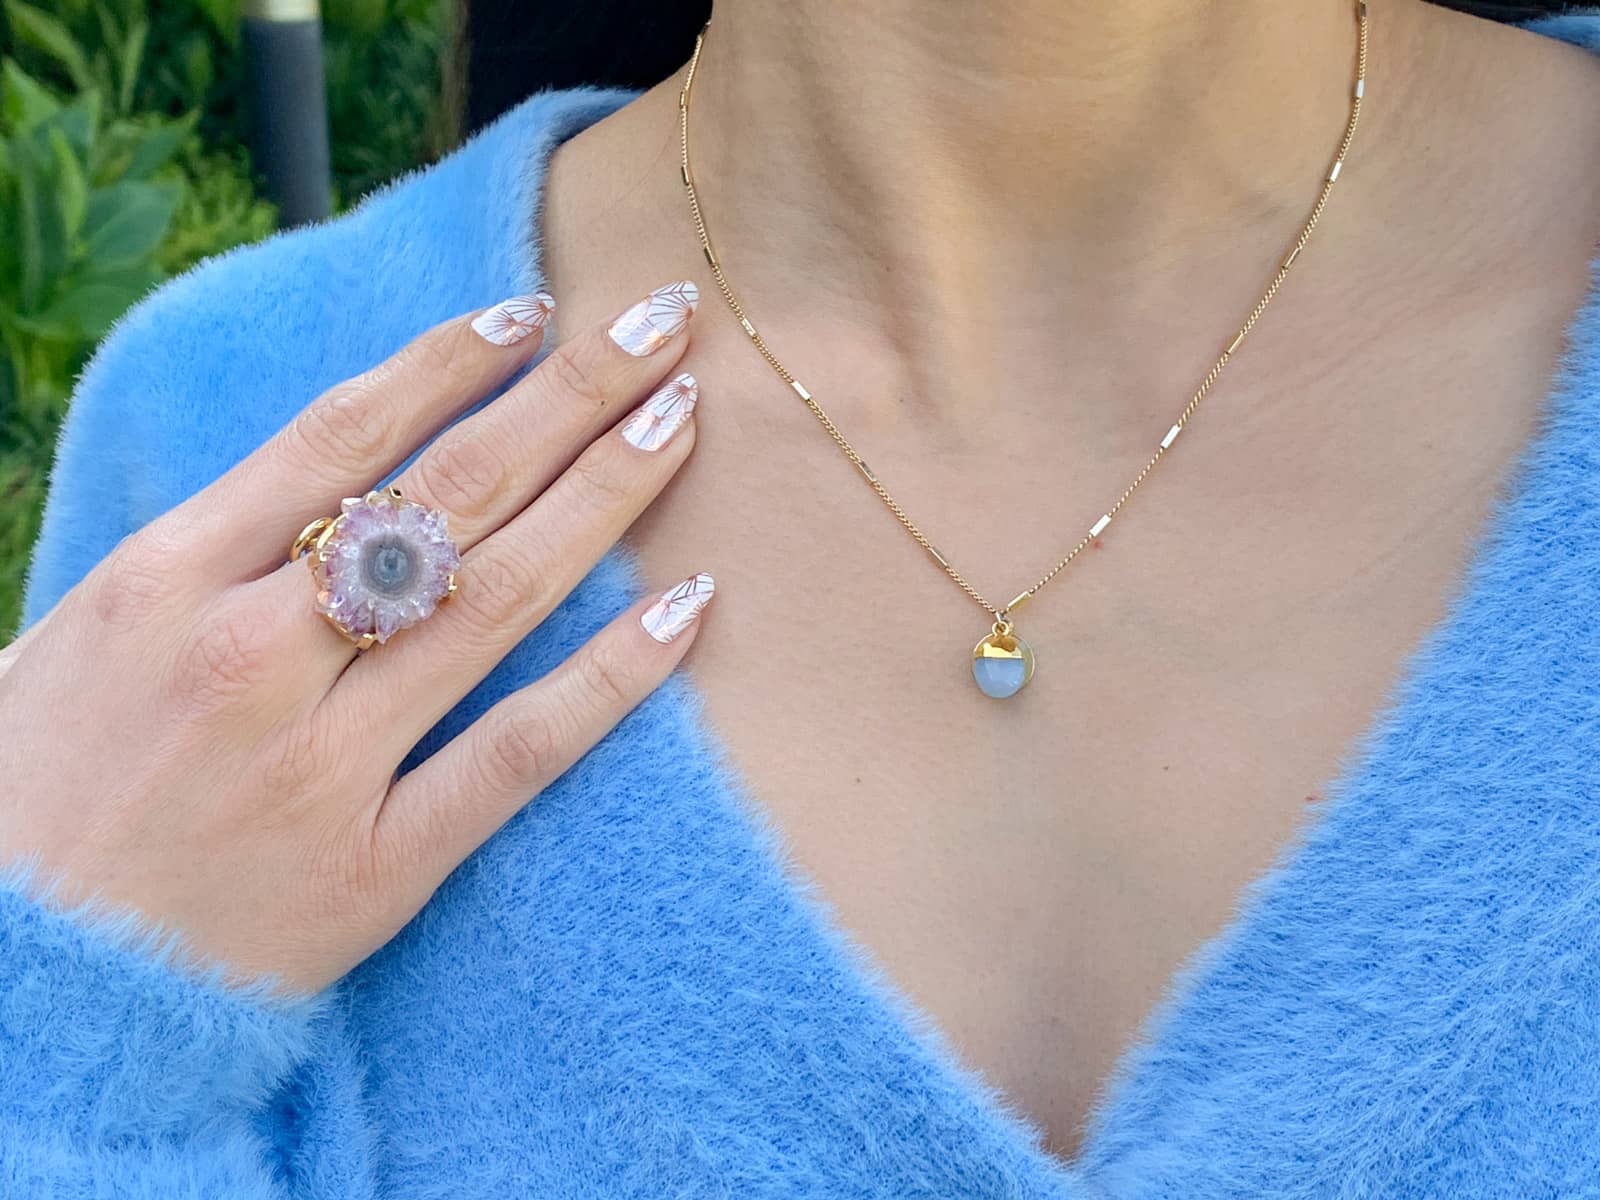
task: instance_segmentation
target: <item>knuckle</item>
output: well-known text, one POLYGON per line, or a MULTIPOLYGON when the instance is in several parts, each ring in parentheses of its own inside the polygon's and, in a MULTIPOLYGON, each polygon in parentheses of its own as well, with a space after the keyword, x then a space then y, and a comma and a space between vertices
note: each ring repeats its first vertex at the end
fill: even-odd
POLYGON ((270 802, 263 806, 265 818, 292 835, 304 855, 303 874, 311 899, 330 920, 357 929, 386 921, 385 913, 394 901, 396 874, 378 851, 373 818, 387 789, 382 783, 375 788, 366 772, 346 770, 349 754, 340 752, 340 738, 347 733, 324 722, 305 720, 277 729, 260 761, 260 791, 270 802))
POLYGON ((402 378, 423 379, 432 384, 442 384, 449 390, 463 390, 476 383, 476 374, 463 359, 462 348, 466 343, 463 334, 465 326, 458 320, 435 329, 408 344, 381 367, 387 374, 402 378))
POLYGON ((575 400, 590 408, 603 408, 609 401, 607 389, 591 367, 585 364, 569 344, 556 347, 534 374, 546 385, 553 388, 559 397, 568 402, 575 400))
POLYGON ((375 849, 394 874, 421 884, 417 869, 437 860, 439 847, 451 844, 456 810, 448 804, 438 805, 426 802, 413 804, 409 796, 401 799, 398 810, 389 808, 387 796, 380 804, 374 840, 375 849))
POLYGON ((273 801, 276 811, 298 814, 298 803, 308 798, 318 784, 332 782, 331 768, 339 762, 339 757, 331 754, 324 738, 314 726, 308 723, 283 727, 278 730, 262 758, 261 779, 262 793, 273 801))
POLYGON ((389 899, 388 873, 374 847, 370 823, 341 814, 324 818, 307 843, 307 874, 313 894, 319 898, 323 910, 334 920, 358 926, 367 924, 383 912, 389 899))
POLYGON ((170 571, 171 555, 158 536, 147 530, 127 536, 96 571, 86 589, 92 616, 100 627, 119 634, 141 626, 158 615, 165 606, 172 591, 170 571))
POLYGON ((307 407, 288 428, 292 435, 311 451, 313 461, 330 452, 344 460, 367 460, 380 456, 387 446, 389 435, 381 378, 370 372, 333 389, 307 407))
POLYGON ((598 443, 595 447, 575 461, 568 470, 585 504, 598 511, 607 512, 630 507, 635 501, 636 487, 616 455, 603 452, 604 443, 598 443))
POLYGON ((501 554, 483 554, 474 559, 451 603, 466 611, 474 624, 486 628, 496 628, 515 622, 520 616, 535 609, 543 591, 538 574, 519 558, 501 554))
POLYGON ((558 771, 562 752, 561 738, 550 723, 524 712, 510 710, 489 718, 490 725, 486 732, 483 766, 488 775, 488 785, 495 790, 541 784, 558 771))
POLYGON ((181 653, 172 680, 173 695, 181 703, 209 708, 245 697, 270 678, 274 664, 272 625, 256 611, 241 609, 208 615, 181 653))
POLYGON ((577 672, 585 695, 589 703, 603 712, 630 707, 636 692, 635 671, 615 653, 595 647, 589 652, 580 656, 577 662, 577 672))
POLYGON ((500 454, 482 437, 467 435, 449 435, 429 449, 417 463, 418 482, 431 502, 457 517, 472 520, 482 516, 495 496, 499 493, 506 477, 506 469, 500 454))

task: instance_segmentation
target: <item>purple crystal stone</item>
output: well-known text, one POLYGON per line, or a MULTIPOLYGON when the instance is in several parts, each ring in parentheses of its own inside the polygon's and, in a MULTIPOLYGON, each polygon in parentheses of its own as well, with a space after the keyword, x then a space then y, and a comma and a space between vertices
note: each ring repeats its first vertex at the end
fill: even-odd
POLYGON ((393 634, 430 616, 449 593, 453 576, 460 565, 460 553, 448 533, 445 515, 413 502, 376 492, 342 502, 340 518, 318 561, 318 609, 354 638, 373 636, 378 643, 386 642, 393 634))

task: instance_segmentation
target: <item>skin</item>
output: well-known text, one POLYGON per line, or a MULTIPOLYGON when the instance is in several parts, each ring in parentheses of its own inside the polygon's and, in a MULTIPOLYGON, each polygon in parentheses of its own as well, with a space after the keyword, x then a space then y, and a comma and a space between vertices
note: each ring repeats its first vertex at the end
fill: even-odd
MULTIPOLYGON (((968 656, 989 623, 899 528, 807 412, 761 362, 711 287, 677 176, 677 76, 569 142, 554 160, 544 217, 546 268, 569 310, 592 314, 619 288, 682 272, 708 294, 686 364, 726 401, 704 414, 696 460, 627 539, 652 572, 688 557, 717 564, 723 636, 700 644, 690 665, 710 723, 835 918, 1058 1155, 1074 1155, 1098 1091, 1185 959, 1226 925, 1243 890, 1283 852, 1355 750, 1490 529, 1484 520, 1532 433, 1600 234, 1600 70, 1585 51, 1415 1, 1373 3, 1367 99, 1347 167, 1300 263, 1178 443, 1101 540, 1017 615, 1041 663, 1025 694, 995 703, 974 690, 968 656)), ((1355 49, 1354 6, 1341 0, 1142 0, 1135 4, 1016 0, 984 7, 794 0, 719 5, 695 85, 692 129, 697 181, 720 258, 758 327, 937 544, 992 600, 1007 600, 1069 548, 1134 476, 1255 301, 1310 207, 1346 120, 1355 49)))
POLYGON ((457 595, 430 618, 364 657, 312 612, 305 564, 284 562, 284 536, 385 477, 419 442, 509 378, 541 345, 539 332, 508 348, 479 337, 466 315, 427 332, 392 359, 318 397, 295 421, 217 483, 129 538, 21 639, 0 655, 0 771, 9 782, 0 806, 0 860, 32 857, 66 902, 88 899, 134 911, 184 937, 192 951, 243 978, 270 977, 289 991, 314 991, 337 979, 395 934, 464 857, 591 746, 670 672, 694 639, 695 625, 665 645, 640 625, 646 600, 615 620, 561 668, 498 704, 430 761, 396 782, 394 772, 411 746, 559 603, 684 462, 695 440, 692 419, 653 453, 631 446, 614 424, 672 370, 688 339, 681 332, 648 358, 625 353, 599 326, 560 348, 490 406, 451 429, 396 481, 406 497, 444 511, 463 554, 457 595))
MULTIPOLYGON (((362 660, 308 614, 303 567, 275 567, 286 531, 323 512, 524 361, 532 346, 488 352, 451 327, 373 377, 402 399, 375 410, 373 378, 341 388, 204 497, 134 537, 0 663, 0 851, 35 854, 72 886, 141 909, 239 970, 313 988, 340 976, 412 915, 445 873, 673 667, 694 634, 659 647, 625 615, 561 673, 521 694, 396 787, 390 774, 407 747, 666 488, 627 539, 653 578, 680 579, 686 561, 716 570, 725 635, 699 642, 693 668, 711 723, 838 920, 1058 1154, 1071 1155, 1098 1088, 1183 959, 1225 924, 1242 889, 1280 853, 1402 676, 1407 655, 1441 617, 1536 420, 1600 230, 1600 71, 1584 52, 1405 0, 1374 4, 1369 103, 1345 176, 1303 262, 1172 455, 1095 550, 1018 615, 1042 662, 1028 693, 999 705, 972 688, 967 655, 988 620, 932 568, 709 297, 688 339, 627 363, 596 334, 486 411, 488 459, 459 443, 404 486, 420 499, 454 494, 480 528, 456 606, 362 660), (716 398, 660 457, 631 462, 603 427, 683 359, 716 398), (578 454, 609 453, 616 474, 561 471, 578 454), (489 503, 504 470, 518 515, 489 503), (289 510, 259 511, 259 494, 292 495, 289 510)), ((1345 0, 1143 0, 1136 4, 1012 0, 984 7, 796 0, 720 10, 695 98, 700 181, 721 256, 761 327, 941 546, 993 597, 1032 580, 1126 485, 1250 306, 1307 210, 1345 118, 1355 21, 1345 0)), ((704 270, 675 177, 676 78, 572 140, 556 155, 544 211, 545 265, 568 327, 600 326, 623 298, 704 270)))

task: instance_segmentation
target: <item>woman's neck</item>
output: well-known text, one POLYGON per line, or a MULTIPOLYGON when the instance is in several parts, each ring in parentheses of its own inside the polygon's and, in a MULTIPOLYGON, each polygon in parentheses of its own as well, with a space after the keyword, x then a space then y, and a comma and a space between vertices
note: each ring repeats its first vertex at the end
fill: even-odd
MULTIPOLYGON (((908 400, 955 411, 1005 378, 1014 395, 1114 371, 1124 382, 1114 407, 1092 399, 1104 388, 1047 388, 1057 405, 1099 405, 1095 419, 1149 425, 1140 388, 1114 349, 1188 322, 1183 361, 1201 361, 1250 306, 1313 202, 1348 117, 1357 43, 1356 0, 1007 0, 979 8, 898 0, 859 4, 845 0, 723 1, 708 31, 691 101, 691 145, 697 186, 723 266, 758 322, 782 346, 850 346, 848 379, 842 353, 797 363, 832 394, 843 384, 864 406, 908 400)), ((559 154, 545 227, 547 252, 575 265, 596 241, 632 247, 627 260, 642 271, 705 274, 676 171, 679 73, 559 154), (594 194, 581 180, 608 180, 605 209, 568 207, 563 197, 594 194)), ((1411 101, 1401 97, 1420 0, 1395 0, 1373 10, 1369 103, 1349 166, 1366 191, 1358 211, 1380 221, 1375 182, 1393 169, 1406 134, 1383 120, 1411 101)))
POLYGON ((1015 0, 983 6, 931 5, 921 0, 790 0, 782 4, 729 3, 718 10, 707 37, 693 100, 694 152, 722 239, 764 253, 782 243, 787 258, 831 264, 827 274, 909 278, 967 275, 1053 274, 1148 259, 1166 244, 1190 245, 1245 217, 1305 211, 1347 116, 1356 45, 1355 0, 1129 0, 1015 0))

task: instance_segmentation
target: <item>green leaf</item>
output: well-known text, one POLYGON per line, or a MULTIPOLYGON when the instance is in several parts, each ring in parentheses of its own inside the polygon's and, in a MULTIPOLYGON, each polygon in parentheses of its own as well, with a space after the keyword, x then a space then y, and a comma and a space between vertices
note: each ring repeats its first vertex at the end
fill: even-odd
POLYGON ((20 132, 29 130, 53 116, 61 107, 61 103, 54 95, 32 78, 14 61, 8 58, 0 62, 0 114, 6 126, 20 132))
POLYGON ((55 198, 63 229, 69 245, 75 239, 82 228, 87 206, 88 186, 80 160, 60 129, 52 128, 49 132, 49 141, 55 168, 55 198))
POLYGON ((100 125, 100 93, 92 89, 81 93, 55 115, 51 123, 65 135, 69 143, 85 162, 93 158, 100 125))
POLYGON ((131 263, 152 253, 168 230, 181 195, 181 185, 162 182, 126 181, 95 192, 89 201, 86 225, 87 246, 85 252, 89 262, 106 265, 131 263))
POLYGON ((216 66, 210 45, 204 37, 196 35, 187 39, 179 54, 180 77, 186 94, 198 103, 207 97, 216 79, 216 66))
POLYGON ((237 48, 241 40, 242 8, 241 0, 195 0, 195 7, 201 11, 214 29, 228 47, 237 48))
POLYGON ((43 294, 46 269, 41 222, 41 192, 38 167, 34 150, 29 142, 19 140, 13 145, 17 187, 16 244, 18 259, 19 304, 24 311, 37 307, 43 294))
POLYGON ((120 286, 99 284, 85 284, 74 287, 38 316, 18 318, 16 322, 18 328, 39 338, 56 341, 76 341, 98 339, 139 296, 120 286))
POLYGON ((56 153, 52 147, 52 138, 61 139, 59 130, 36 131, 28 137, 11 141, 16 203, 14 211, 17 303, 23 312, 35 312, 48 299, 69 265, 71 245, 55 195, 61 187, 56 153))
POLYGON ((118 112, 125 113, 131 112, 136 87, 139 80, 149 29, 148 23, 142 19, 131 24, 119 56, 120 75, 118 81, 118 112))
POLYGON ((164 272, 149 262, 130 266, 106 268, 90 263, 85 265, 83 273, 76 278, 82 284, 122 288, 136 299, 167 278, 164 272))
POLYGON ((79 24, 88 14, 88 6, 86 0, 50 0, 50 9, 70 28, 77 28, 79 24))
POLYGON ((66 26, 53 16, 18 0, 5 0, 4 7, 8 22, 19 43, 26 44, 48 56, 61 66, 76 88, 83 89, 92 86, 93 80, 87 57, 66 26))
MULTIPOLYGON (((117 15, 106 4, 96 0, 94 7, 94 14, 97 25, 96 42, 97 52, 107 47, 121 46, 123 39, 123 27, 117 15)), ((80 12, 72 15, 62 14, 70 28, 79 29, 81 34, 81 23, 86 13, 80 12)), ((53 0, 58 9, 62 7, 61 0, 53 0)))
POLYGON ((144 180, 170 160, 194 130, 198 115, 196 110, 179 119, 165 122, 143 133, 124 172, 124 177, 133 180, 144 180))
POLYGON ((57 299, 43 312, 33 316, 16 318, 18 328, 35 336, 57 341, 96 340, 130 307, 165 277, 153 267, 147 265, 118 271, 105 271, 68 281, 57 299))
POLYGON ((387 0, 325 0, 322 8, 323 18, 328 28, 339 33, 353 35, 365 38, 377 36, 382 33, 390 15, 387 0))
POLYGON ((17 402, 17 388, 15 372, 7 355, 0 353, 0 414, 8 414, 15 410, 17 402))

